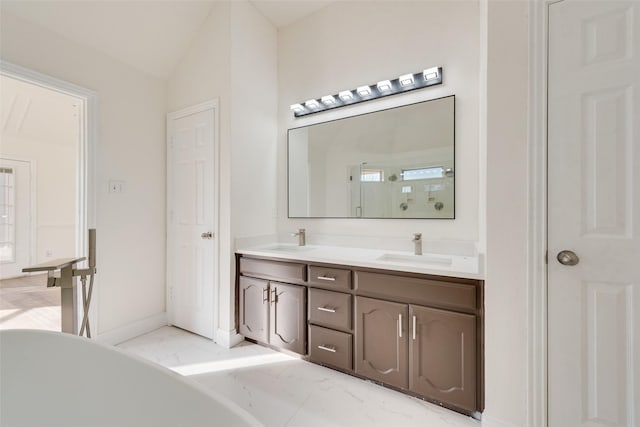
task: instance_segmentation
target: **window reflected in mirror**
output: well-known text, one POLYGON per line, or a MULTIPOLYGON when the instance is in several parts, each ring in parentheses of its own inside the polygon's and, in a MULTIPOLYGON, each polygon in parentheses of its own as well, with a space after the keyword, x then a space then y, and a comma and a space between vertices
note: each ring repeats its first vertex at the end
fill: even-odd
POLYGON ((288 130, 288 198, 289 218, 315 217, 334 218, 354 217, 361 218, 455 218, 455 138, 454 134, 455 96, 437 99, 288 130))

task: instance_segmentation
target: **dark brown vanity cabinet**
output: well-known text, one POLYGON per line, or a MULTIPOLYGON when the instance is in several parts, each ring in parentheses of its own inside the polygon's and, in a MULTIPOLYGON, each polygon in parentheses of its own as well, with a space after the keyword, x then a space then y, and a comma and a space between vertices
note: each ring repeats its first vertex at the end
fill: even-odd
POLYGON ((476 317, 472 315, 418 306, 409 305, 409 390, 442 402, 446 402, 469 411, 476 411, 477 372, 476 367, 476 317))
POLYGON ((355 296, 355 370, 358 374, 470 413, 482 410, 482 389, 480 377, 481 362, 478 317, 481 312, 481 282, 462 279, 453 281, 419 277, 415 275, 404 276, 365 271, 356 271, 356 293, 367 296, 355 296))
POLYGON ((309 336, 309 359, 314 362, 333 367, 346 371, 353 371, 352 306, 353 295, 344 291, 351 291, 351 270, 331 268, 309 265, 309 302, 308 306, 309 336))
POLYGON ((308 360, 385 384, 408 393, 422 397, 467 414, 474 414, 483 411, 483 282, 478 280, 326 264, 312 264, 239 256, 238 307, 239 332, 249 338, 308 356, 308 360))
POLYGON ((269 336, 269 282, 265 280, 261 280, 247 277, 240 277, 239 282, 239 332, 246 337, 250 338, 263 342, 268 342, 269 336))
MULTIPOLYGON (((300 354, 306 354, 306 287, 243 275, 239 277, 238 316, 238 328, 240 333, 249 338, 300 354)), ((242 259, 240 271, 257 276, 268 276, 279 275, 286 276, 294 280, 299 280, 303 276, 295 277, 304 270, 296 268, 297 264, 279 263, 249 259, 242 259)))
POLYGON ((475 316, 471 315, 362 297, 356 297, 356 337, 357 341, 356 362, 356 373, 363 376, 443 402, 447 402, 469 411, 474 411, 476 402, 476 389, 475 316))
POLYGON ((404 389, 408 389, 408 341, 406 324, 408 312, 407 305, 376 299, 361 297, 356 297, 356 353, 355 372, 360 375, 391 385, 404 389))

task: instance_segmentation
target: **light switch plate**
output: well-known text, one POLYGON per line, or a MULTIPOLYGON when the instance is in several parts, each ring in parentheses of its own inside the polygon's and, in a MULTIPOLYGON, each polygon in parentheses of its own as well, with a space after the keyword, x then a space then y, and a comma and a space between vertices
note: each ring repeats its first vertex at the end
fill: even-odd
POLYGON ((124 192, 125 188, 125 181, 119 180, 109 180, 109 193, 117 194, 122 193, 124 192))

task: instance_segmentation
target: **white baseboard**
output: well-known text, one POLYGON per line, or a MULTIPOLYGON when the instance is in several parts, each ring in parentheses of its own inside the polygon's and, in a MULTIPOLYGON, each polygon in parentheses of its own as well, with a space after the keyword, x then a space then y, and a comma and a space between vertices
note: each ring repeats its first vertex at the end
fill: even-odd
POLYGON ((231 348, 238 344, 244 340, 244 336, 239 334, 234 330, 228 331, 221 329, 217 329, 215 336, 215 343, 223 347, 231 348))
POLYGON ((482 427, 521 427, 523 426, 518 426, 515 424, 509 423, 499 419, 493 417, 489 415, 486 415, 486 411, 485 411, 482 416, 482 421, 481 423, 482 427))
POLYGON ((128 340, 168 325, 167 315, 166 311, 158 314, 132 323, 100 334, 96 337, 96 341, 107 344, 116 345, 128 340))

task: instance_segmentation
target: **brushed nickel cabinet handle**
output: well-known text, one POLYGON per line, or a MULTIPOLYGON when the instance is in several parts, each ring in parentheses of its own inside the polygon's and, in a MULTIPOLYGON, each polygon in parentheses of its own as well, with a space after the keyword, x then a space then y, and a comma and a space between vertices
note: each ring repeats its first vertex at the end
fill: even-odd
POLYGON ((334 313, 336 312, 336 309, 329 308, 325 307, 317 307, 317 310, 325 312, 334 313))
POLYGON ((263 288, 263 304, 269 301, 269 293, 268 288, 263 288))
POLYGON ((402 337, 402 314, 399 314, 398 319, 398 335, 401 339, 402 337))
POLYGON ((318 280, 331 281, 335 281, 336 279, 335 277, 319 276, 317 278, 318 280))
POLYGON ((413 340, 416 340, 416 336, 417 320, 415 314, 412 319, 412 329, 413 340))
POLYGON ((271 291, 271 303, 277 303, 277 289, 274 287, 271 291))
POLYGON ((335 353, 336 353, 337 350, 336 349, 334 346, 324 345, 318 345, 318 349, 319 349, 330 352, 335 353))

